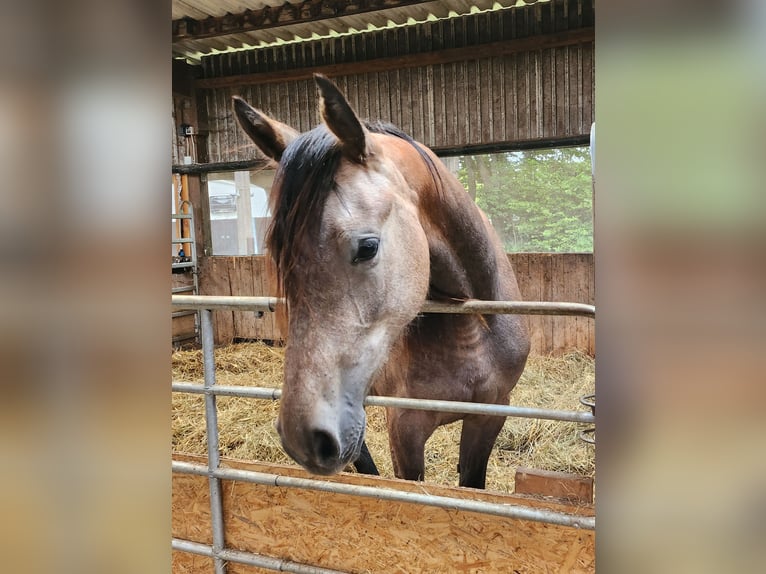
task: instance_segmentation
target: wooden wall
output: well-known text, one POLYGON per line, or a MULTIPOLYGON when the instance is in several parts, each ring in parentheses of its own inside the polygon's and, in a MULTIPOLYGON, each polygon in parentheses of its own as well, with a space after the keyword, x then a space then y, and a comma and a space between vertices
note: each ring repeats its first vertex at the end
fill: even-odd
MULTIPOLYGON (((516 273, 523 299, 531 301, 556 301, 595 304, 593 254, 573 254, 524 253, 508 255, 516 273)), ((239 257, 214 256, 200 258, 200 294, 208 295, 274 296, 275 290, 267 269, 271 261, 265 256, 239 257)), ((529 316, 532 344, 532 353, 540 355, 559 355, 575 349, 595 356, 595 331, 593 319, 578 317, 555 317, 529 316)), ((282 340, 283 335, 277 327, 273 313, 266 313, 261 317, 251 312, 214 311, 215 344, 226 344, 238 339, 282 340)))
POLYGON ((317 69, 333 77, 361 117, 388 121, 439 152, 489 148, 495 149, 587 140, 594 117, 594 0, 554 0, 550 2, 367 33, 254 50, 214 55, 203 58, 203 77, 196 82, 206 116, 207 149, 210 163, 254 159, 259 153, 237 124, 231 109, 231 95, 241 95, 249 102, 302 132, 318 124, 316 89, 310 74, 317 69))

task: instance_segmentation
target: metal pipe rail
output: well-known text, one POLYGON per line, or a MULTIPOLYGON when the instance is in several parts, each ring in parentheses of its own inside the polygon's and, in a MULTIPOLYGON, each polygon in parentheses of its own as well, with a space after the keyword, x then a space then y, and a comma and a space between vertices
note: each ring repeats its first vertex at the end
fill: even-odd
MULTIPOLYGON (((421 313, 494 314, 557 315, 565 315, 595 317, 595 306, 581 303, 554 302, 502 301, 469 300, 461 303, 445 303, 433 301, 426 301, 421 309, 421 313)), ((196 309, 255 311, 275 311, 277 307, 283 300, 276 297, 216 296, 201 296, 173 295, 171 301, 172 306, 182 309, 196 309)))
MULTIPOLYGON (((221 480, 234 480, 281 487, 300 488, 387 500, 414 503, 450 509, 487 513, 510 518, 543 522, 583 529, 595 529, 595 517, 574 515, 542 509, 533 509, 522 506, 491 503, 325 481, 282 476, 220 467, 216 396, 239 396, 276 400, 282 395, 279 389, 216 385, 213 341, 212 310, 217 309, 273 312, 282 301, 274 297, 193 296, 172 294, 172 306, 178 310, 198 310, 200 314, 201 340, 203 349, 204 384, 172 382, 172 391, 204 394, 208 458, 208 466, 172 461, 173 472, 206 476, 209 481, 212 535, 212 546, 174 538, 172 544, 173 549, 213 557, 216 574, 225 574, 227 560, 269 569, 304 574, 339 574, 339 571, 224 548, 224 521, 221 494, 221 480)), ((511 416, 588 423, 595 423, 594 413, 539 409, 522 407, 387 397, 368 397, 364 404, 464 413, 483 413, 498 416, 511 416)), ((595 317, 595 306, 576 303, 527 302, 503 302, 471 300, 463 303, 444 303, 427 301, 421 311, 425 313, 496 313, 542 315, 574 315, 595 317)))
MULTIPOLYGON (((527 418, 591 424, 595 424, 595 416, 589 412, 565 411, 508 405, 420 399, 382 396, 368 396, 363 403, 367 406, 378 406, 468 414, 479 414, 508 417, 527 418)), ((281 389, 262 387, 250 387, 227 385, 216 385, 212 387, 205 387, 199 383, 181 382, 173 382, 171 389, 174 392, 261 399, 280 400, 282 393, 281 389)))
POLYGON ((172 538, 172 549, 222 560, 228 562, 234 562, 267 569, 298 574, 349 574, 345 572, 309 565, 251 553, 224 548, 216 553, 211 546, 182 539, 172 538))
POLYGON ((568 514, 549 510, 509 504, 503 504, 402 491, 387 488, 364 486, 304 478, 290 477, 275 474, 224 468, 210 470, 205 466, 179 461, 172 461, 172 471, 226 480, 240 481, 263 485, 290 488, 300 488, 310 490, 363 497, 389 501, 420 504, 447 509, 477 512, 514 519, 541 522, 583 529, 595 529, 595 517, 568 514))

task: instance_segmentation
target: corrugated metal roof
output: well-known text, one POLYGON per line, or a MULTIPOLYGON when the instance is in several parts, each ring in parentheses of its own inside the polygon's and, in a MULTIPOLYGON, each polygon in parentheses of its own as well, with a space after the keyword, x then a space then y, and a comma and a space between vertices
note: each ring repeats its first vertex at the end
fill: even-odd
MULTIPOLYGON (((208 37, 176 37, 173 43, 173 56, 198 61, 202 56, 213 53, 261 47, 288 42, 309 40, 341 34, 380 29, 393 26, 409 25, 430 20, 459 16, 480 11, 496 10, 549 0, 445 0, 441 1, 426 1, 337 17, 330 17, 308 22, 290 23, 240 33, 215 35, 208 37)), ((186 19, 202 22, 209 18, 220 18, 230 14, 242 14, 249 10, 254 11, 284 7, 285 0, 172 0, 172 17, 175 23, 186 19)), ((328 8, 336 8, 339 2, 328 2, 328 8)))

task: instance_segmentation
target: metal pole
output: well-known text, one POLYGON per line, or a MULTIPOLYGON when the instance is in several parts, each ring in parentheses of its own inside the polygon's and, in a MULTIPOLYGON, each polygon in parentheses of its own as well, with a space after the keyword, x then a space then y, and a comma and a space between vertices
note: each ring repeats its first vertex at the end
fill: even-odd
MULTIPOLYGON (((225 560, 219 555, 224 547, 224 530, 221 487, 220 479, 213 474, 219 469, 220 460, 216 400, 215 394, 208 391, 205 395, 205 411, 208 459, 209 485, 210 495, 213 556, 216 574, 226 574, 225 560)), ((212 312, 208 309, 200 310, 204 379, 204 390, 211 391, 215 384, 214 335, 212 320, 212 312)))
MULTIPOLYGON (((418 399, 381 396, 368 396, 363 403, 367 406, 377 406, 469 414, 483 414, 487 415, 560 421, 595 424, 595 416, 590 412, 567 411, 505 405, 451 401, 418 399)), ((260 399, 280 400, 282 393, 280 389, 264 387, 250 387, 218 385, 214 388, 210 389, 195 383, 181 382, 174 382, 171 387, 173 392, 178 392, 196 394, 208 394, 260 399)))
MULTIPOLYGON (((218 554, 225 560, 267 569, 298 574, 348 574, 341 571, 323 568, 256 554, 228 549, 224 549, 218 554)), ((176 550, 210 557, 214 557, 213 549, 207 545, 181 539, 172 538, 172 548, 176 550)))
MULTIPOLYGON (((422 313, 490 314, 558 315, 566 315, 595 317, 595 306, 581 303, 554 302, 538 301, 493 301, 469 300, 462 303, 444 303, 432 301, 426 301, 421 309, 422 313)), ((274 311, 277 305, 283 303, 283 299, 272 297, 220 296, 202 296, 172 295, 172 306, 184 309, 205 309, 264 311, 274 311)))
POLYGON ((592 530, 595 529, 595 517, 574 515, 548 510, 515 505, 492 503, 482 501, 461 499, 410 492, 405 492, 392 489, 355 485, 311 479, 281 476, 276 474, 264 473, 234 469, 222 468, 212 471, 204 466, 173 460, 171 469, 175 472, 214 477, 221 479, 247 482, 269 486, 297 488, 399 502, 420 504, 448 509, 482 513, 520 520, 526 520, 592 530))

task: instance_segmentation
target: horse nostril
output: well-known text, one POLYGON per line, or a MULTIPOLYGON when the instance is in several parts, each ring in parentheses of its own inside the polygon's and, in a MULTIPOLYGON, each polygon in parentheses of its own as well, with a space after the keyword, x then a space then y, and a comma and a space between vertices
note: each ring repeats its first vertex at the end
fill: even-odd
POLYGON ((339 444, 333 436, 324 431, 313 431, 313 441, 314 453, 319 462, 329 462, 337 460, 339 457, 340 451, 339 444))

